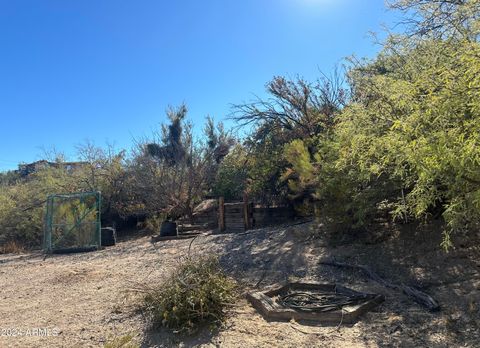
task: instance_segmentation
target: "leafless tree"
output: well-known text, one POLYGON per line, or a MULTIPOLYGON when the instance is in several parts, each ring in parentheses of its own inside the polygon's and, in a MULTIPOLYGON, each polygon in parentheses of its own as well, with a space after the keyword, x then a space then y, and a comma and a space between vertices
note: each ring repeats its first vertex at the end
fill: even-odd
POLYGON ((300 77, 294 80, 289 80, 281 76, 274 77, 266 86, 267 90, 271 97, 267 99, 258 98, 252 102, 234 105, 231 117, 241 126, 254 125, 267 131, 279 128, 299 136, 306 135, 311 136, 319 133, 332 126, 335 113, 347 102, 348 96, 347 90, 344 85, 343 75, 339 74, 337 68, 331 76, 323 75, 314 83, 310 83, 300 77))
POLYGON ((76 177, 78 181, 85 190, 92 191, 102 191, 103 214, 108 217, 112 214, 120 214, 123 202, 122 201, 126 188, 125 183, 126 179, 125 164, 125 160, 126 154, 124 150, 116 150, 113 144, 109 144, 104 148, 97 146, 92 142, 87 140, 84 143, 77 145, 77 156, 82 163, 70 174, 76 177))

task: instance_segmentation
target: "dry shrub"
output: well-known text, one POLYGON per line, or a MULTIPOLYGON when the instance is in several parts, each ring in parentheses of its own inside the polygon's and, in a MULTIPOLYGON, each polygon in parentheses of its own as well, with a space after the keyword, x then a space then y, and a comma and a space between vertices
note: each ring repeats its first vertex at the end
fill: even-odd
POLYGON ((148 217, 143 223, 143 229, 149 233, 152 234, 159 234, 161 225, 165 218, 165 216, 161 215, 155 215, 148 217))
POLYGON ((141 346, 135 342, 134 337, 132 334, 126 334, 126 335, 118 337, 116 337, 106 343, 105 342, 104 348, 138 348, 141 346))
POLYGON ((13 240, 8 240, 0 249, 0 253, 3 254, 7 254, 11 253, 18 254, 25 252, 25 247, 20 242, 13 240))
POLYGON ((190 332, 194 331, 204 324, 209 324, 212 329, 222 323, 229 307, 235 301, 235 283, 231 278, 227 277, 220 267, 217 259, 213 257, 209 257, 194 260, 190 259, 179 265, 170 276, 167 281, 148 293, 144 299, 146 308, 151 318, 154 327, 164 326, 179 332, 190 332))

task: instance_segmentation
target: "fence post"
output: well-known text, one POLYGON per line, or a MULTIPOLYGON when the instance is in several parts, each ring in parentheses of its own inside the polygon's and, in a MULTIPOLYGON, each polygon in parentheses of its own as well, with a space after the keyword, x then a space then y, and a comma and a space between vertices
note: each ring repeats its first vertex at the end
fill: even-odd
POLYGON ((224 197, 219 197, 218 204, 218 223, 219 231, 221 232, 225 231, 225 214, 224 197))
POLYGON ((248 198, 248 194, 246 193, 244 193, 243 200, 243 212, 244 222, 245 228, 246 230, 251 228, 250 223, 249 209, 248 198))

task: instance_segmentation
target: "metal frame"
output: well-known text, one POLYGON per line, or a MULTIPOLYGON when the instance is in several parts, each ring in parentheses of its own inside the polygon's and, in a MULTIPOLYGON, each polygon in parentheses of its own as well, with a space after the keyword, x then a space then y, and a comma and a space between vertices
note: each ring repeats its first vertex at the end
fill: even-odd
POLYGON ((55 194, 47 196, 45 219, 45 224, 43 244, 44 253, 57 253, 81 251, 94 250, 101 248, 101 194, 98 190, 94 192, 82 192, 66 194, 55 194), (70 224, 54 224, 53 222, 55 211, 55 199, 62 199, 66 200, 73 199, 83 199, 89 197, 95 197, 95 202, 91 209, 87 210, 76 223, 64 234, 64 238, 70 235, 76 229, 85 224, 95 224, 95 234, 94 239, 95 243, 79 247, 65 248, 56 248, 52 243, 52 232, 55 227, 67 226, 70 224), (84 222, 84 220, 88 215, 95 211, 96 215, 95 222, 84 222))

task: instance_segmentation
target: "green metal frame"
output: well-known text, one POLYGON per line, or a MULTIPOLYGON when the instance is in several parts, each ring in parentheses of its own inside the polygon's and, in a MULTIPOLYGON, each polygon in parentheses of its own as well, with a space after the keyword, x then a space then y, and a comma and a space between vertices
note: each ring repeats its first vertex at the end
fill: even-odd
POLYGON ((44 251, 47 253, 62 252, 67 252, 97 249, 101 247, 101 192, 84 192, 65 194, 55 194, 47 196, 45 219, 45 226, 43 244, 44 251), (70 200, 78 200, 83 204, 88 197, 94 197, 95 201, 79 218, 74 224, 62 223, 53 223, 57 212, 57 201, 61 200, 67 202, 70 200), (81 227, 86 225, 93 225, 94 235, 89 244, 82 245, 78 245, 71 247, 58 247, 59 241, 52 242, 52 235, 55 228, 67 228, 60 239, 61 242, 76 232, 79 232, 81 227), (87 217, 95 212, 96 221, 86 221, 87 217))

